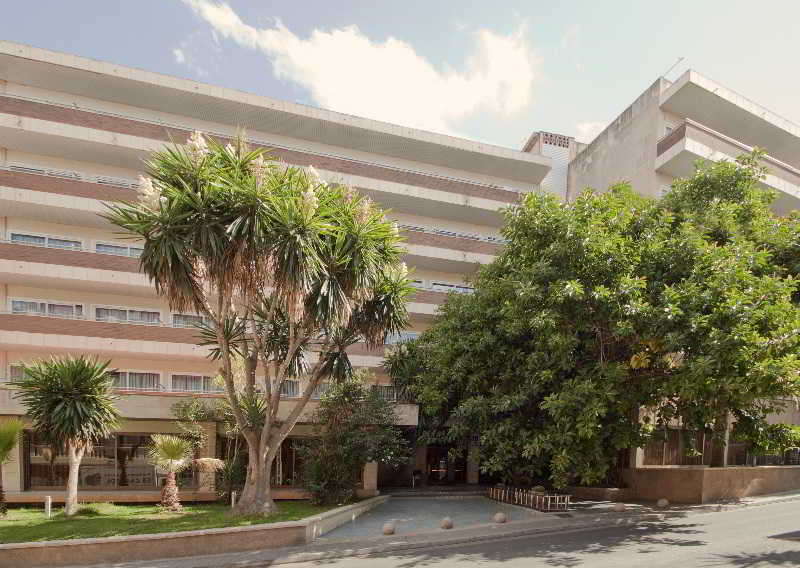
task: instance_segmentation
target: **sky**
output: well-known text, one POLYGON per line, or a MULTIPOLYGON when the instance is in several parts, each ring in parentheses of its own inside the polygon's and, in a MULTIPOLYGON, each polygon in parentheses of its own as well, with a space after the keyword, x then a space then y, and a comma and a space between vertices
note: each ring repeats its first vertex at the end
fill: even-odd
POLYGON ((532 132, 542 130, 569 135, 587 143, 661 75, 673 80, 689 67, 800 125, 799 0, 670 0, 666 2, 607 0, 561 2, 529 0, 131 0, 0 0, 0 38, 223 86, 275 98, 519 149, 532 132))

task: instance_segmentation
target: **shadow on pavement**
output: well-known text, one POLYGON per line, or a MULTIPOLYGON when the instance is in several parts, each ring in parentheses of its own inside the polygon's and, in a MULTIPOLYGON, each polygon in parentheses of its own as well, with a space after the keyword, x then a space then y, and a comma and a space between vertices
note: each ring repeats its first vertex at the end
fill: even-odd
POLYGON ((778 552, 757 553, 753 554, 748 553, 725 555, 718 555, 715 561, 704 564, 704 566, 747 567, 788 566, 800 566, 800 551, 784 551, 778 552))
MULTIPOLYGON (((540 562, 557 567, 572 568, 582 564, 591 565, 591 560, 586 559, 585 554, 607 555, 626 548, 630 553, 643 554, 656 552, 656 546, 700 547, 708 543, 696 537, 705 531, 697 529, 700 525, 688 522, 681 524, 658 522, 569 533, 516 538, 500 542, 482 543, 480 549, 467 545, 451 545, 435 549, 397 551, 369 556, 373 558, 392 558, 395 568, 412 568, 444 560, 457 561, 464 564, 471 563, 502 562, 525 558, 534 558, 540 562)), ((315 560, 317 566, 341 561, 341 559, 315 560)))

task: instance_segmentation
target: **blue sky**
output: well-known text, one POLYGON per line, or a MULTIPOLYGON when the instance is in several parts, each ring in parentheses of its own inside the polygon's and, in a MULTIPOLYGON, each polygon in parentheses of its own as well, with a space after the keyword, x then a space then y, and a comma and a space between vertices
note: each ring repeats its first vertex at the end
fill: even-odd
POLYGON ((0 38, 207 82, 273 97, 518 148, 534 129, 561 132, 587 141, 681 56, 687 58, 667 76, 672 79, 689 66, 796 123, 800 123, 800 66, 797 28, 800 21, 800 0, 768 0, 758 3, 742 0, 599 1, 469 0, 281 0, 128 0, 38 0, 31 2, 5 0, 0 21, 0 38))

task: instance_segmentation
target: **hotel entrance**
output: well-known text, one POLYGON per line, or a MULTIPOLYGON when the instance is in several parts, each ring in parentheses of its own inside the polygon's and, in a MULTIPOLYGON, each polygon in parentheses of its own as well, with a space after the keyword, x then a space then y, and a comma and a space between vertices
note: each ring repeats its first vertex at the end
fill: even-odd
POLYGON ((449 455, 449 450, 453 447, 448 445, 428 445, 426 458, 427 470, 426 475, 427 485, 465 484, 467 480, 467 461, 464 451, 454 458, 449 455))

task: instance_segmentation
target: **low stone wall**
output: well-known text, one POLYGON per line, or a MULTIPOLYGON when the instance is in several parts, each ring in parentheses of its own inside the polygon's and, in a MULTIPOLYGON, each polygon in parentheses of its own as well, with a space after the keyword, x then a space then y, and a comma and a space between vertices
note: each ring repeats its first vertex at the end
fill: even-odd
POLYGON ((634 498, 651 501, 663 498, 675 503, 700 504, 726 500, 735 500, 745 497, 800 489, 800 466, 772 466, 712 468, 704 466, 665 466, 661 467, 644 467, 625 471, 625 481, 633 493, 634 498))
POLYGON ((574 499, 585 500, 601 501, 622 502, 633 499, 634 495, 632 490, 628 488, 615 488, 593 487, 574 486, 568 488, 566 492, 570 494, 574 499))
POLYGON ((323 534, 346 523, 366 511, 386 501, 390 496, 379 496, 299 521, 155 534, 10 544, 0 544, 0 568, 29 568, 67 566, 79 566, 140 560, 148 560, 250 551, 301 545, 312 541, 323 534))

